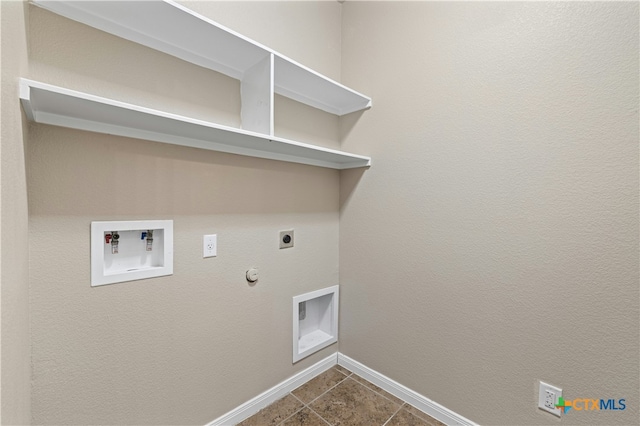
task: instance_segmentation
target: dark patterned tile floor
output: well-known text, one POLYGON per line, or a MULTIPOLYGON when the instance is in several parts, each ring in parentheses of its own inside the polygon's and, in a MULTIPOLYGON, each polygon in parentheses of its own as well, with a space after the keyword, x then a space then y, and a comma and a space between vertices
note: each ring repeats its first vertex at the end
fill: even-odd
POLYGON ((328 426, 444 426, 444 424, 399 399, 341 366, 336 365, 293 391, 283 398, 266 407, 256 414, 242 422, 237 426, 328 426))

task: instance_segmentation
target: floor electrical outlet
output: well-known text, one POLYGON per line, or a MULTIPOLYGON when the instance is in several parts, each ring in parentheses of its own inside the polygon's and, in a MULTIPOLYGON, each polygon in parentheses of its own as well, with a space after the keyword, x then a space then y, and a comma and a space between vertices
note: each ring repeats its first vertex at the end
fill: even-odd
POLYGON ((539 393, 538 408, 560 417, 561 415, 561 409, 556 407, 559 402, 559 400, 562 396, 562 389, 556 387, 540 381, 539 384, 539 393))
POLYGON ((217 234, 212 234, 210 235, 204 235, 203 240, 203 258, 212 257, 217 257, 217 234))

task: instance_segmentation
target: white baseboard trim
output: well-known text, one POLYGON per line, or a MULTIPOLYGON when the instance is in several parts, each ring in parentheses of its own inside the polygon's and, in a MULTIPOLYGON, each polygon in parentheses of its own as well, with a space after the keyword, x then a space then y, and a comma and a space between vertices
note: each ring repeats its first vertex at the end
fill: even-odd
POLYGON ((416 392, 402 385, 374 370, 356 361, 341 353, 338 353, 338 364, 344 367, 411 405, 417 408, 434 418, 448 425, 454 425, 477 426, 477 424, 416 392))
POLYGON ((410 404, 436 419, 448 425, 478 426, 477 424, 420 394, 398 383, 393 380, 347 356, 337 352, 320 361, 259 395, 207 424, 206 426, 230 426, 239 423, 248 418, 270 404, 285 396, 290 392, 303 384, 337 364, 344 367, 374 384, 405 402, 410 404))
POLYGON ((285 396, 290 392, 303 384, 337 364, 338 353, 335 353, 298 373, 227 413, 207 424, 207 426, 227 426, 234 425, 248 418, 270 404, 285 396))

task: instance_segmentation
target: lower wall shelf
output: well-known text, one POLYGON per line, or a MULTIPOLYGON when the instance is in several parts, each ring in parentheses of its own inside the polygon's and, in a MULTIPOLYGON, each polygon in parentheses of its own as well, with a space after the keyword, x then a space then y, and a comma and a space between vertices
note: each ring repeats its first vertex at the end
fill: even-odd
POLYGON ((371 159, 367 157, 226 126, 125 103, 30 80, 20 79, 20 97, 26 114, 30 120, 40 123, 173 144, 261 158, 298 163, 336 169, 347 169, 370 166, 371 159))

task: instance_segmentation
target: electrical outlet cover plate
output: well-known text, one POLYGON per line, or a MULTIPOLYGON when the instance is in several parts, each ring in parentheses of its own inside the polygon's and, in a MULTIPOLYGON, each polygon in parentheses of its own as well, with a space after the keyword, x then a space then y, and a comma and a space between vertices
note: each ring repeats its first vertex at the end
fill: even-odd
POLYGON ((541 381, 539 383, 539 395, 538 408, 560 417, 561 415, 561 409, 555 407, 559 400, 562 395, 562 389, 559 388, 541 381))
POLYGON ((282 249, 286 248, 290 248, 294 246, 294 230, 288 230, 284 231, 280 231, 279 248, 282 249))
POLYGON ((211 234, 209 235, 204 235, 203 240, 203 258, 212 257, 217 257, 217 234, 211 234))

